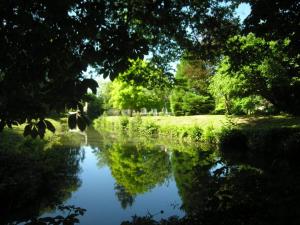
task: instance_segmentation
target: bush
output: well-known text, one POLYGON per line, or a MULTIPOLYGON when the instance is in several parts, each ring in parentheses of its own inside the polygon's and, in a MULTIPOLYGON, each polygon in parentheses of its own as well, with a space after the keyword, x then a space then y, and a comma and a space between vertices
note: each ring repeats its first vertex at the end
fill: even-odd
POLYGON ((247 138, 245 134, 240 130, 234 128, 234 129, 223 128, 220 133, 219 136, 220 150, 223 151, 245 151, 248 149, 247 142, 247 138))
POLYGON ((87 109, 87 114, 90 119, 93 120, 100 116, 104 111, 104 103, 103 99, 92 94, 88 94, 87 98, 88 102, 87 109))
POLYGON ((167 114, 166 113, 162 111, 163 112, 159 112, 158 115, 161 116, 166 116, 167 114))
POLYGON ((216 144, 217 142, 217 136, 215 128, 212 126, 208 126, 204 128, 202 132, 201 141, 204 142, 211 144, 216 144))
POLYGON ((199 127, 193 127, 190 132, 190 136, 192 141, 200 141, 202 137, 203 130, 199 127))
POLYGON ((262 114, 268 114, 269 110, 271 113, 273 106, 268 101, 261 97, 256 95, 251 95, 251 96, 240 98, 234 98, 232 102, 232 108, 231 110, 233 114, 239 115, 243 115, 262 114))
POLYGON ((142 120, 141 116, 139 114, 131 118, 131 120, 129 120, 128 129, 130 133, 136 133, 140 131, 140 127, 141 127, 143 121, 142 120))
POLYGON ((129 120, 127 116, 123 116, 121 117, 120 118, 120 126, 122 130, 123 131, 127 130, 129 122, 129 120))
POLYGON ((140 128, 140 132, 142 135, 149 136, 158 135, 159 131, 159 125, 158 125, 151 121, 147 121, 145 122, 144 122, 140 128))
POLYGON ((193 92, 181 90, 182 89, 178 89, 173 92, 173 93, 170 98, 171 109, 175 116, 190 115, 206 114, 211 112, 214 108, 214 101, 210 96, 206 95, 199 95, 193 92))

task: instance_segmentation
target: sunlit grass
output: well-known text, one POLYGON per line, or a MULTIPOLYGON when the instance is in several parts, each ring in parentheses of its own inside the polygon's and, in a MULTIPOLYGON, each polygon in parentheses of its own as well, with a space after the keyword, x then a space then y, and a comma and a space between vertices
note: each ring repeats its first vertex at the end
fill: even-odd
MULTIPOLYGON (((206 127, 210 126, 215 128, 219 128, 223 126, 229 122, 241 127, 242 128, 267 129, 268 128, 293 127, 300 127, 300 117, 280 116, 230 116, 230 117, 223 115, 196 115, 194 116, 152 116, 142 117, 143 120, 151 121, 158 125, 162 127, 168 126, 177 127, 185 127, 183 128, 192 127, 206 127)), ((105 118, 112 122, 118 122, 120 118, 119 116, 109 116, 105 118)))

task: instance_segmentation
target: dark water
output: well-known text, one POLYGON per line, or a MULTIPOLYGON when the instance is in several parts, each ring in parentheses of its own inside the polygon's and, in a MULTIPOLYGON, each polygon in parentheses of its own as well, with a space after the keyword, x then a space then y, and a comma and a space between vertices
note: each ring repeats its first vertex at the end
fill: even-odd
POLYGON ((170 141, 149 140, 145 139, 139 140, 104 136, 90 129, 86 135, 75 135, 64 139, 65 145, 51 145, 47 150, 41 151, 45 146, 32 147, 31 143, 26 143, 22 146, 21 151, 0 151, 0 224, 29 224, 28 221, 37 221, 30 224, 54 224, 53 219, 64 218, 64 224, 72 224, 76 222, 82 224, 120 224, 125 221, 132 221, 132 216, 136 215, 140 217, 151 215, 151 219, 158 220, 176 215, 178 224, 300 224, 300 172, 298 164, 299 147, 298 138, 290 144, 291 148, 277 149, 278 145, 270 146, 271 150, 251 149, 240 149, 241 145, 228 145, 238 147, 217 151, 209 145, 193 145, 174 143, 170 141))

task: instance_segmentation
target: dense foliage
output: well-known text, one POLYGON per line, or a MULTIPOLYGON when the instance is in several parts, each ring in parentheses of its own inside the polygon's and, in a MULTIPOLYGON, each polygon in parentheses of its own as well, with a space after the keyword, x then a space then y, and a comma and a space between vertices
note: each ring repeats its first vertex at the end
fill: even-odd
POLYGON ((300 111, 300 101, 300 76, 299 71, 297 72, 299 65, 297 61, 299 56, 294 57, 290 56, 288 50, 290 47, 291 42, 288 38, 281 41, 266 41, 265 39, 255 37, 255 35, 251 33, 246 36, 236 36, 229 39, 227 43, 226 55, 229 56, 223 59, 221 73, 225 74, 229 74, 239 80, 235 85, 240 86, 234 90, 234 88, 230 88, 235 91, 243 90, 244 94, 248 94, 260 95, 269 101, 280 110, 296 115, 298 115, 300 111))
POLYGON ((86 109, 88 117, 92 120, 102 115, 104 111, 104 100, 102 96, 101 95, 97 96, 89 93, 87 103, 87 107, 86 109))
POLYGON ((206 114, 213 110, 214 106, 214 102, 211 96, 208 92, 208 86, 209 78, 211 74, 211 70, 208 64, 201 60, 192 60, 182 59, 177 67, 177 71, 175 77, 175 86, 170 97, 170 103, 171 109, 174 115, 189 115, 206 114))
POLYGON ((271 103, 264 98, 257 92, 250 89, 254 86, 247 78, 246 76, 251 76, 250 74, 240 73, 234 73, 230 71, 230 65, 226 56, 221 62, 218 67, 216 73, 211 77, 209 87, 209 91, 215 99, 215 112, 224 112, 228 114, 246 114, 263 113, 267 113, 272 112, 273 107, 271 103))
POLYGON ((156 67, 151 63, 140 59, 135 60, 130 60, 131 65, 128 70, 123 73, 119 74, 118 78, 113 81, 106 89, 106 95, 108 95, 108 101, 110 106, 115 109, 123 110, 128 109, 132 115, 133 110, 140 111, 143 107, 149 110, 154 109, 161 110, 165 106, 167 98, 166 93, 167 89, 172 85, 172 78, 170 74, 165 74, 161 69, 156 67))

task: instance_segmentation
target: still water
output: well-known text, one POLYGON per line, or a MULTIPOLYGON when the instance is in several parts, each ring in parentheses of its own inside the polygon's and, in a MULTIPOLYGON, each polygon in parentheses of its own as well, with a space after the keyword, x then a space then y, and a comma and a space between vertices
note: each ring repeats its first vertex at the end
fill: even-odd
MULTIPOLYGON (((120 168, 111 168, 116 165, 109 166, 105 163, 98 163, 104 160, 99 152, 104 150, 97 148, 93 149, 88 145, 81 147, 80 151, 85 155, 80 164, 79 178, 81 181, 81 186, 71 194, 73 195, 62 204, 79 206, 87 210, 83 217, 79 218, 82 224, 95 224, 97 221, 102 224, 112 225, 119 224, 125 220, 130 220, 133 215, 143 216, 148 213, 156 214, 155 218, 159 219, 163 217, 168 217, 174 215, 182 216, 184 213, 179 208, 181 201, 173 175, 171 171, 166 171, 163 177, 157 177, 148 174, 144 177, 136 177, 136 181, 126 177, 126 172, 118 174, 114 177, 112 173, 118 173, 120 168), (126 184, 131 189, 131 193, 126 192, 126 184), (151 181, 147 181, 149 175, 149 179, 158 179, 151 181), (164 211, 163 215, 159 211, 164 211)), ((132 164, 133 168, 126 167, 133 170, 128 173, 157 173, 155 166, 150 164, 150 171, 142 171, 143 167, 139 168, 132 164)), ((169 156, 167 153, 158 152, 153 152, 153 154, 162 154, 166 161, 169 156)), ((52 213, 46 213, 42 216, 54 216, 58 214, 54 212, 52 213)), ((127 152, 130 148, 134 149, 135 145, 128 145, 127 152)), ((128 158, 134 160, 130 163, 139 163, 132 158, 128 158)), ((114 151, 113 148, 107 151, 114 151)), ((117 160, 125 160, 121 158, 117 160)), ((147 163, 147 158, 144 162, 147 163)), ((145 157, 143 154, 141 157, 145 157)))
POLYGON ((68 135, 45 145, 44 143, 28 141, 13 149, 5 150, 5 145, 0 151, 0 224, 33 224, 63 224, 53 222, 53 218, 69 218, 70 222, 64 224, 92 224, 117 225, 129 220, 127 224, 140 224, 132 222, 132 216, 151 216, 154 220, 166 219, 171 216, 177 216, 176 224, 207 224, 232 225, 236 224, 261 225, 274 224, 279 225, 288 224, 293 225, 300 224, 300 197, 299 134, 277 143, 278 138, 269 140, 256 138, 251 140, 252 148, 240 144, 242 139, 234 139, 218 152, 210 145, 192 145, 163 140, 152 140, 144 139, 134 140, 123 137, 100 134, 93 129, 84 134, 68 135))

